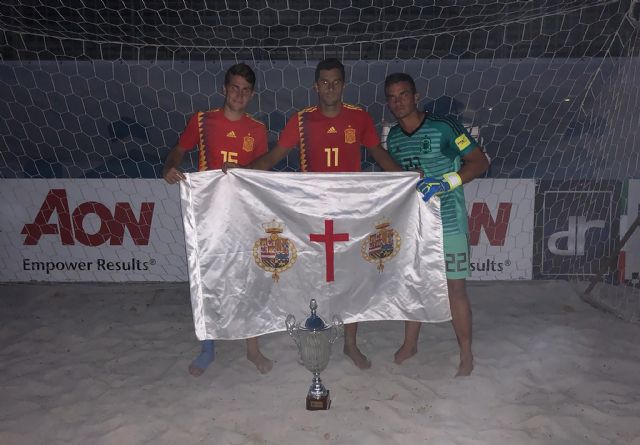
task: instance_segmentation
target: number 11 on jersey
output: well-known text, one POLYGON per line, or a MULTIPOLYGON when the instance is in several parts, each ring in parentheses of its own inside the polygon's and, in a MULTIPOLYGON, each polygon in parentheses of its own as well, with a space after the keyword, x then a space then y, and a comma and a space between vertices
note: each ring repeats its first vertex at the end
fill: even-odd
POLYGON ((339 147, 325 147, 324 150, 326 154, 326 166, 329 167, 337 167, 339 164, 339 147))

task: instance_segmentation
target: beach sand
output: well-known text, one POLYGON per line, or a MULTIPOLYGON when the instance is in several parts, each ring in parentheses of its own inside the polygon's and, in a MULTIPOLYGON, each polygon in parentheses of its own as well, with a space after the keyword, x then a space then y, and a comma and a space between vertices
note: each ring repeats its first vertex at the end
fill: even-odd
POLYGON ((89 445, 172 444, 500 444, 640 444, 640 325, 621 321, 582 302, 569 282, 524 281, 520 282, 470 282, 469 290, 474 316, 475 370, 470 378, 454 378, 458 361, 458 349, 451 323, 423 325, 418 354, 401 365, 393 364, 393 354, 402 341, 403 322, 361 322, 359 333, 360 348, 374 362, 371 370, 358 370, 342 352, 340 340, 334 345, 332 358, 322 377, 334 400, 329 411, 305 411, 305 398, 312 374, 298 363, 296 346, 285 331, 260 338, 263 353, 275 361, 272 372, 262 376, 245 357, 245 341, 217 341, 215 361, 200 378, 189 375, 186 368, 200 350, 193 328, 187 284, 3 284, 0 300, 0 445, 77 444, 89 445))

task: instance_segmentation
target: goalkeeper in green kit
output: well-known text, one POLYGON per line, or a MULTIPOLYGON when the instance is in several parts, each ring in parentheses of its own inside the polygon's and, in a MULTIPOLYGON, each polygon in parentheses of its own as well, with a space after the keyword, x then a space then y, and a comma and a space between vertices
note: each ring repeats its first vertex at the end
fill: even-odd
MULTIPOLYGON (((416 185, 426 202, 436 194, 440 197, 445 261, 448 290, 453 325, 460 349, 460 362, 456 376, 469 376, 473 370, 472 337, 472 318, 470 305, 466 290, 466 279, 469 275, 469 252, 467 216, 462 185, 483 174, 489 166, 488 160, 479 145, 464 127, 454 118, 419 111, 417 107, 418 96, 413 78, 406 73, 394 73, 385 78, 385 93, 388 107, 399 123, 390 130, 387 139, 387 148, 392 158, 406 170, 420 170, 425 175, 416 185)), ((395 362, 399 364, 416 353, 421 322, 407 321, 405 325, 405 336, 404 343, 395 354, 395 362)))

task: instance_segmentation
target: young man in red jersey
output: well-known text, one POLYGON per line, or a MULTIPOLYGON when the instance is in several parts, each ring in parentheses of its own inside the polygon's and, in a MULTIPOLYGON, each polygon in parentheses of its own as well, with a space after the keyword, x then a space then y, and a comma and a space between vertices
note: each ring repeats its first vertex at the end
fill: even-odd
MULTIPOLYGON (((190 119, 176 146, 169 153, 163 169, 163 177, 170 184, 174 184, 186 178, 180 168, 185 153, 197 146, 199 151, 198 164, 199 171, 219 169, 225 164, 236 164, 244 166, 267 152, 267 135, 265 125, 245 112, 254 94, 256 78, 255 73, 248 65, 241 63, 229 68, 225 74, 224 95, 225 99, 223 107, 204 112, 197 112, 190 119)), ((203 340, 201 354, 189 365, 189 372, 194 376, 200 376, 214 359, 214 340, 203 340)), ((259 348, 258 337, 247 339, 247 357, 261 373, 268 373, 272 368, 272 362, 262 354, 259 348)))
MULTIPOLYGON (((314 88, 318 95, 318 105, 301 110, 290 118, 280 136, 277 145, 267 153, 249 164, 247 168, 270 170, 296 146, 300 149, 300 170, 304 172, 361 172, 361 158, 360 149, 363 145, 381 168, 387 171, 402 171, 401 167, 397 164, 382 147, 371 116, 359 107, 343 103, 342 96, 345 84, 345 66, 337 59, 325 59, 316 66, 314 88)), ((344 352, 361 369, 368 369, 372 364, 356 345, 357 323, 345 324, 344 352)))

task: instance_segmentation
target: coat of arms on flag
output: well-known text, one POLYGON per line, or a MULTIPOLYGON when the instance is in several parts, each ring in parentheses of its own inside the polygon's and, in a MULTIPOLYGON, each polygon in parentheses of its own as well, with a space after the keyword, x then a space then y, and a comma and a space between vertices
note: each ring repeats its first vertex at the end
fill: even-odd
POLYGON ((259 268, 272 273, 272 278, 276 283, 279 279, 279 273, 291 268, 297 259, 297 252, 294 242, 279 235, 284 231, 284 224, 275 220, 261 225, 268 235, 267 237, 261 238, 254 243, 253 252, 254 259, 259 268))
POLYGON ((382 273, 384 266, 384 262, 389 261, 398 254, 401 246, 401 238, 397 231, 393 229, 390 221, 384 219, 374 226, 376 230, 361 242, 361 254, 364 259, 373 263, 377 263, 378 270, 382 273))

